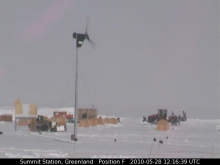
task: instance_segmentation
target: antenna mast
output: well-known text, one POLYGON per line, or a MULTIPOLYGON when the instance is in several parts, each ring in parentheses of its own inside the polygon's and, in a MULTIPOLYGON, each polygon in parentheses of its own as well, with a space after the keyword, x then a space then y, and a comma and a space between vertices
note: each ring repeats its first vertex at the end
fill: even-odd
POLYGON ((79 49, 82 45, 84 40, 87 39, 92 47, 94 48, 95 47, 95 43, 90 39, 88 33, 87 34, 88 26, 89 22, 87 21, 86 29, 85 34, 75 33, 73 33, 73 38, 76 39, 76 66, 75 83, 75 102, 74 119, 74 139, 70 138, 74 141, 77 141, 77 122, 78 124, 77 116, 78 94, 78 47, 79 49))
MULTIPOLYGON (((76 66, 75 81, 75 105, 74 109, 75 107, 74 112, 74 141, 77 141, 77 109, 78 93, 78 51, 77 42, 76 45, 76 66)), ((77 33, 76 36, 77 38, 77 33)))

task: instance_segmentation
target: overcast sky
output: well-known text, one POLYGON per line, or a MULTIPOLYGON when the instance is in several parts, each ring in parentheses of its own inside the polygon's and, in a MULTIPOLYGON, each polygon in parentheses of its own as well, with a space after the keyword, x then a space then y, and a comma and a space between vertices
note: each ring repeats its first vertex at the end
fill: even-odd
POLYGON ((184 109, 190 118, 218 118, 219 112, 219 0, 213 0, 81 0, 0 0, 0 107, 13 106, 14 100, 19 97, 22 103, 35 103, 40 107, 74 107, 74 99, 76 42, 72 36, 73 32, 81 33, 85 32, 87 18, 90 18, 88 33, 97 46, 94 50, 86 40, 78 51, 80 64, 79 81, 79 107, 94 107, 98 109, 100 114, 123 115, 133 114, 141 116, 146 116, 156 112, 158 108, 165 108, 177 114, 181 114, 184 109))

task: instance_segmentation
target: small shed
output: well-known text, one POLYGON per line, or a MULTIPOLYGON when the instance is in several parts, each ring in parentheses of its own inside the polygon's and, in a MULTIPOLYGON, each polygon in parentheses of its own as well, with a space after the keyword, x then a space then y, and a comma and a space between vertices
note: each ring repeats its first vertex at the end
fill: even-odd
POLYGON ((78 121, 82 119, 88 119, 97 118, 97 109, 86 109, 80 108, 82 109, 77 109, 77 119, 78 121))

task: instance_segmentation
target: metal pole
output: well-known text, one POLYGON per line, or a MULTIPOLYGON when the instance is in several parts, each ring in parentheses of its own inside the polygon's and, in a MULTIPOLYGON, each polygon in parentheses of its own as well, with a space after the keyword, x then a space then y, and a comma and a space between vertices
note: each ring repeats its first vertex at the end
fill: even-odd
POLYGON ((213 157, 213 141, 212 143, 212 159, 213 157))
POLYGON ((150 158, 153 145, 154 142, 153 141, 151 147, 149 157, 150 158))
MULTIPOLYGON (((75 82, 75 108, 74 117, 75 115, 74 120, 74 141, 77 141, 77 101, 78 87, 78 52, 77 43, 76 46, 76 67, 75 82)), ((76 42, 77 40, 77 33, 76 35, 76 42)))

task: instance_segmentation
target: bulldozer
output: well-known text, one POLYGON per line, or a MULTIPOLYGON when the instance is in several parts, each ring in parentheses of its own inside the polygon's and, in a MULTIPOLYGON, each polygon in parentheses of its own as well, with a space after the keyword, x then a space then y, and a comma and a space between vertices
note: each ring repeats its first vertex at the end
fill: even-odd
POLYGON ((156 114, 155 114, 148 116, 148 117, 147 119, 144 115, 143 118, 143 123, 145 121, 152 124, 156 124, 160 119, 165 119, 166 121, 167 117, 167 110, 165 109, 158 109, 158 113, 156 114))
POLYGON ((36 128, 38 132, 38 130, 41 131, 49 131, 51 128, 51 122, 47 120, 47 118, 43 116, 38 115, 36 121, 36 128))
POLYGON ((143 118, 143 122, 145 121, 152 124, 156 124, 157 126, 157 130, 168 130, 170 126, 169 127, 170 123, 172 125, 180 125, 181 120, 182 121, 186 121, 187 120, 186 115, 186 114, 183 110, 183 114, 182 118, 179 114, 179 116, 176 116, 172 111, 172 116, 171 114, 168 118, 167 115, 167 110, 165 109, 158 109, 158 113, 156 114, 150 115, 147 119, 144 115, 143 118))
POLYGON ((151 123, 155 123, 157 125, 156 130, 162 131, 166 131, 169 130, 170 126, 170 125, 167 119, 167 109, 158 109, 158 114, 156 114, 148 116, 148 118, 147 122, 151 123))
POLYGON ((50 121, 48 121, 47 117, 40 115, 37 116, 35 121, 33 120, 30 122, 29 122, 28 126, 31 131, 41 132, 44 131, 50 131, 52 127, 52 122, 50 121), (36 120, 36 124, 35 122, 36 120))
POLYGON ((35 121, 33 120, 31 121, 29 125, 28 125, 30 130, 32 131, 41 132, 45 131, 54 132, 61 131, 65 131, 67 130, 66 125, 66 118, 63 116, 54 116, 50 118, 48 118, 45 116, 37 115, 39 116, 37 116, 35 121), (36 124, 35 122, 36 120, 36 124))

